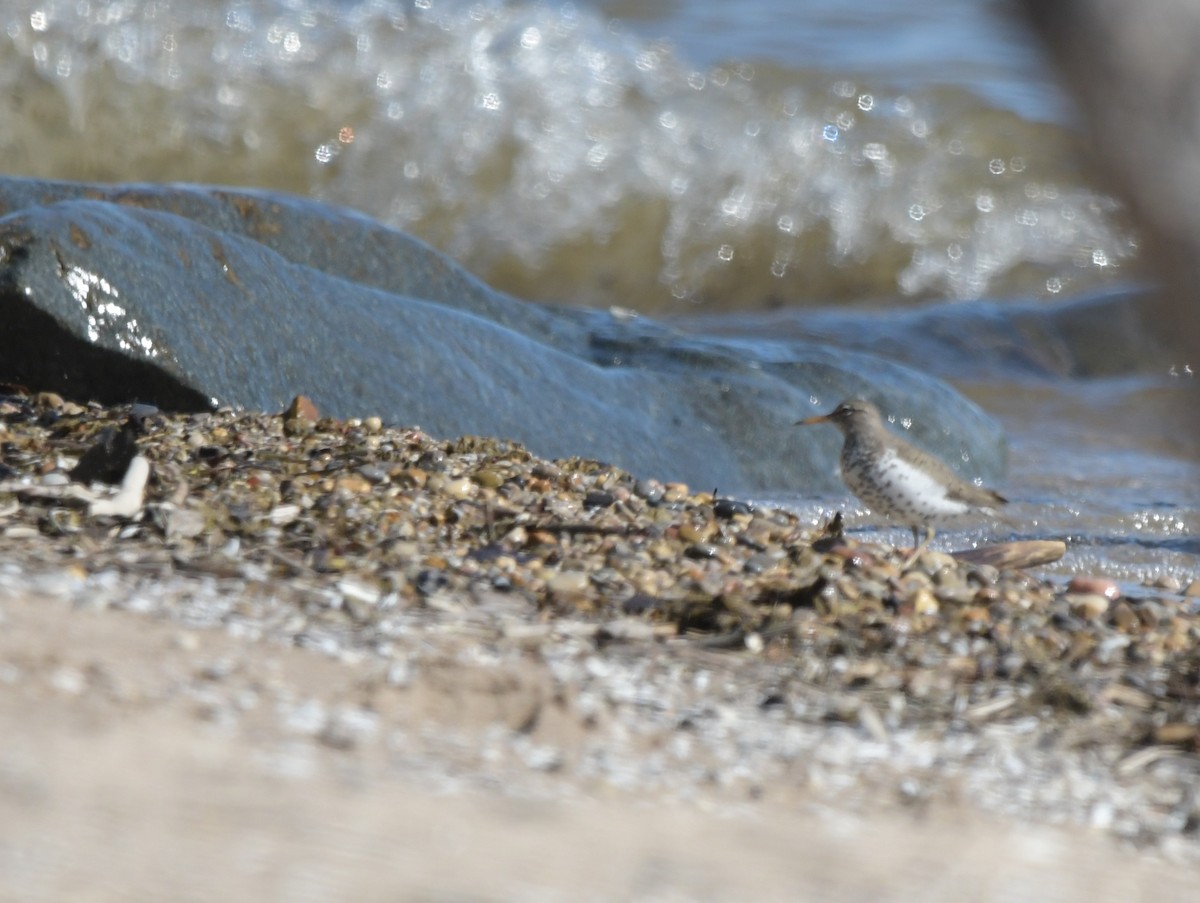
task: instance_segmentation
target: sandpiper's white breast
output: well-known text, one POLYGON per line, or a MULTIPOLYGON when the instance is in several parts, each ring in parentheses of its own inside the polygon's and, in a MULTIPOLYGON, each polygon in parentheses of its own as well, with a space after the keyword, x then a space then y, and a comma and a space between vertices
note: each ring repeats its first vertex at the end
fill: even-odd
POLYGON ((858 473, 848 472, 845 477, 850 488, 870 507, 885 515, 932 520, 943 517, 951 517, 967 513, 972 508, 967 503, 948 497, 946 487, 923 471, 900 458, 893 449, 887 449, 867 472, 858 473))

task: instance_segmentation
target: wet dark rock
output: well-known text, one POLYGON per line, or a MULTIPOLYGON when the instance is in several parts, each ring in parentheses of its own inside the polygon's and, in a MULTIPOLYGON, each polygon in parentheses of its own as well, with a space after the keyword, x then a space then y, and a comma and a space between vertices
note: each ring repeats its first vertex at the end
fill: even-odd
POLYGON ((492 290, 419 241, 348 211, 270 193, 181 186, 105 186, 0 178, 0 379, 80 400, 151 404, 167 410, 200 411, 221 405, 280 412, 301 392, 327 417, 379 417, 446 435, 477 434, 518 439, 540 456, 604 459, 637 473, 741 491, 801 486, 834 488, 834 436, 802 435, 791 426, 816 397, 829 399, 863 393, 904 406, 915 439, 950 461, 970 460, 968 476, 996 477, 1003 464, 1003 444, 995 423, 941 382, 872 357, 799 340, 763 347, 714 337, 688 336, 649 319, 527 303, 492 290))
POLYGON ((729 498, 715 498, 713 504, 713 512, 716 517, 728 520, 737 515, 748 515, 754 512, 754 506, 746 502, 729 498))
POLYGON ((612 493, 601 490, 590 490, 584 497, 583 504, 585 508, 607 508, 612 506, 615 502, 615 497, 612 493))
POLYGON ((100 433, 96 441, 84 453, 69 475, 71 479, 85 484, 95 481, 112 484, 120 483, 137 451, 138 422, 131 417, 120 428, 106 427, 100 433))
POLYGON ((654 611, 661 610, 665 607, 661 600, 641 593, 635 593, 623 601, 621 607, 623 612, 627 614, 643 614, 654 611))

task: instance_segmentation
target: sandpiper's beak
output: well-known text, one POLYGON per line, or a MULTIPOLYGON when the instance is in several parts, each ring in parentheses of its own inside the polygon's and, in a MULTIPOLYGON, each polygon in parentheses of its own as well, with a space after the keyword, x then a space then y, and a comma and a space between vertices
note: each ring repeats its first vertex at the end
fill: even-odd
POLYGON ((832 415, 826 414, 811 417, 796 421, 794 425, 809 425, 828 422, 830 421, 832 415))

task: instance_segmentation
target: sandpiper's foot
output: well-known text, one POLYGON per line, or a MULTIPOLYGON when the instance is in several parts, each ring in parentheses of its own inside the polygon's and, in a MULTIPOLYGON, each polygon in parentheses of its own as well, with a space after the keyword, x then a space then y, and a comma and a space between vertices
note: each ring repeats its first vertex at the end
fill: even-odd
POLYGON ((908 570, 917 560, 933 538, 935 534, 934 528, 930 527, 924 527, 925 534, 924 538, 919 538, 919 532, 917 527, 912 527, 914 546, 910 553, 906 558, 902 565, 902 569, 908 570))

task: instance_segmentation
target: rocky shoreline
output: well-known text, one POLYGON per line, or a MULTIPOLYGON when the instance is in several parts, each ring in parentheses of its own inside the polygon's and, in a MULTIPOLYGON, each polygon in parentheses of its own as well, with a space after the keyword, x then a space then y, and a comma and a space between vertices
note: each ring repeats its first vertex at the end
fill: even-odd
MULTIPOLYGON (((1103 580, 1081 576, 1066 585, 929 551, 905 569, 903 551, 859 543, 797 517, 582 459, 541 461, 513 442, 472 436, 447 441, 378 421, 324 419, 300 402, 281 415, 228 412, 181 415, 12 394, 0 400, 0 600, 40 596, 69 600, 75 609, 136 611, 192 630, 213 627, 260 648, 301 647, 358 669, 356 701, 299 714, 305 736, 336 756, 390 743, 396 759, 417 762, 448 786, 499 781, 514 791, 551 779, 691 799, 710 793, 730 802, 805 797, 857 811, 927 809, 951 800, 1041 824, 1078 824, 1194 861, 1200 805, 1193 797, 1200 737, 1195 701, 1200 685, 1200 614, 1194 597, 1157 589, 1129 599, 1103 580), (123 434, 152 465, 143 508, 133 517, 96 516, 77 500, 28 490, 64 485, 90 449, 116 446, 123 434), (449 756, 416 725, 388 723, 389 706, 431 692, 430 724, 477 722, 473 740, 449 756)), ((206 676, 205 720, 241 724, 247 711, 219 668, 206 676)))

